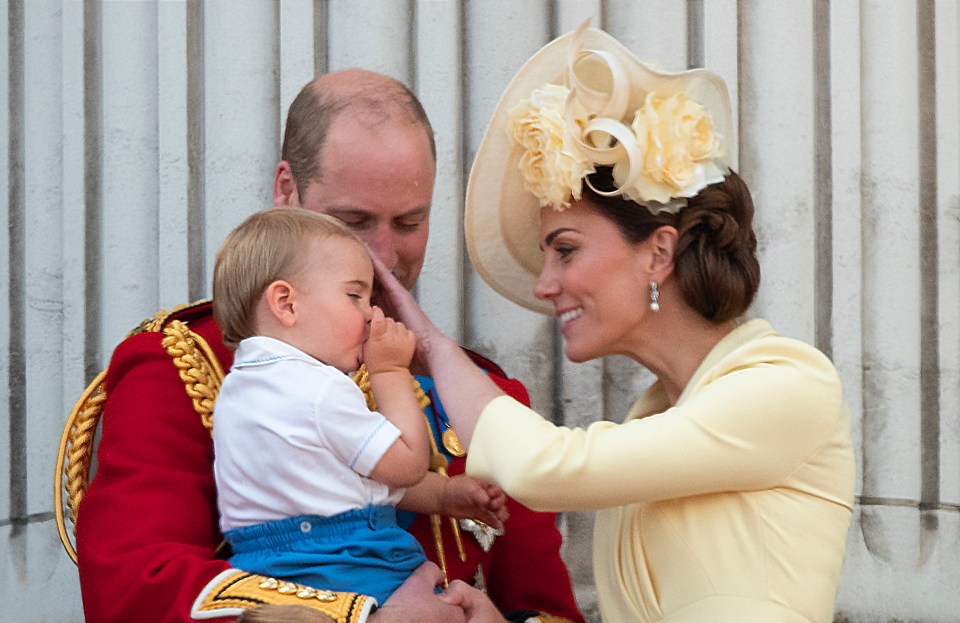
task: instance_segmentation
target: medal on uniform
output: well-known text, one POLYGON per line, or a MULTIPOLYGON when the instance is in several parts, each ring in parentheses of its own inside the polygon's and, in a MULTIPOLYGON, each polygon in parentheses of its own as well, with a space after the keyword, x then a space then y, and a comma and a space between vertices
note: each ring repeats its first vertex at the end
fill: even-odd
POLYGON ((433 389, 430 389, 427 394, 430 399, 430 408, 434 417, 434 422, 441 441, 444 447, 452 456, 459 457, 465 457, 466 451, 458 436, 452 428, 451 424, 445 413, 442 412, 438 406, 438 399, 433 389))
POLYGON ((442 441, 445 448, 453 455, 457 457, 461 457, 465 456, 466 452, 455 431, 451 428, 447 428, 442 435, 442 441))

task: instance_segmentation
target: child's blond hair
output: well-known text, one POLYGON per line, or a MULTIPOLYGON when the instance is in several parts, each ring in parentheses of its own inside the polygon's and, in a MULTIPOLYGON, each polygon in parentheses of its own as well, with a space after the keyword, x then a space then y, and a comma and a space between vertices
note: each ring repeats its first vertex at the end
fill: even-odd
POLYGON ((255 313, 261 296, 270 283, 280 279, 291 280, 303 268, 309 243, 314 240, 323 240, 330 237, 341 237, 353 240, 366 249, 358 237, 337 219, 320 213, 298 208, 282 208, 256 213, 248 218, 229 234, 217 253, 213 278, 213 315, 222 332, 224 344, 235 349, 240 341, 255 334, 255 313))

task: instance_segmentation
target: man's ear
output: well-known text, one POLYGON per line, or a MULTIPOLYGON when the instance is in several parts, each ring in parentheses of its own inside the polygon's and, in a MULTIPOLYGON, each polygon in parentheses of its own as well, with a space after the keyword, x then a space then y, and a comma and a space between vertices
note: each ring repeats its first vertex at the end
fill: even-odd
POLYGON ((673 226, 665 225, 658 228, 650 235, 646 241, 649 245, 650 254, 647 261, 647 268, 651 274, 651 279, 662 283, 673 271, 675 255, 679 236, 678 232, 673 226))
POLYGON ((296 320, 296 311, 294 307, 296 292, 294 288, 287 282, 283 280, 278 280, 269 284, 265 290, 263 296, 270 314, 284 327, 290 327, 294 325, 296 320))
POLYGON ((275 177, 273 191, 273 203, 274 207, 300 207, 300 201, 295 179, 293 175, 292 170, 288 162, 284 160, 278 163, 275 173, 275 177))

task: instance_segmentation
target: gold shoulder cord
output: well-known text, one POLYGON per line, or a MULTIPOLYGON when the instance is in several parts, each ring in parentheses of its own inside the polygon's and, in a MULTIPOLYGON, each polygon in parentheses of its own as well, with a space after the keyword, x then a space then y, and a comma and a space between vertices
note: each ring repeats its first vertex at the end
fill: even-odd
MULTIPOLYGON (((107 371, 106 367, 87 387, 76 402, 67 419, 59 444, 54 486, 55 513, 60 539, 69 557, 76 563, 77 555, 71 537, 67 530, 64 514, 63 493, 66 489, 70 521, 74 524, 73 536, 75 536, 78 511, 89 483, 91 463, 94 451, 95 433, 100 421, 106 396, 104 381, 107 371)), ((158 311, 127 334, 127 338, 143 332, 163 332, 162 346, 173 359, 186 390, 205 427, 212 433, 213 403, 223 377, 223 371, 218 360, 204 339, 190 330, 181 320, 169 320, 171 315, 188 307, 180 306, 168 311, 158 311)), ((192 306, 205 303, 201 301, 192 306)))
POLYGON ((70 510, 69 518, 74 525, 74 536, 76 531, 77 511, 88 484, 95 434, 104 401, 106 397, 103 386, 106 370, 102 370, 84 391, 70 413, 59 443, 54 486, 54 507, 57 526, 61 541, 68 555, 77 564, 77 555, 72 542, 72 537, 68 534, 64 516, 63 493, 65 487, 67 492, 67 504, 70 510))
POLYGON ((172 357, 187 394, 191 398, 195 410, 199 415, 204 426, 212 436, 213 422, 213 410, 216 397, 221 385, 224 374, 222 367, 209 345, 201 336, 191 331, 186 324, 178 320, 172 320, 163 330, 165 336, 161 342, 168 354, 172 357))

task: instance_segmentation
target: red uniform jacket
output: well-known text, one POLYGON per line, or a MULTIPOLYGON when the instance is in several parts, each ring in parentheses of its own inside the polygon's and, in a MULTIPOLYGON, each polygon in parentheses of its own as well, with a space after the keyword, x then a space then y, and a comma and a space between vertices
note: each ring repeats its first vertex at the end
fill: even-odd
MULTIPOLYGON (((161 344, 162 334, 145 331, 127 338, 114 352, 105 382, 107 397, 101 421, 102 434, 97 453, 96 473, 80 506, 77 522, 77 548, 81 589, 86 620, 97 623, 143 621, 187 623, 194 600, 211 579, 230 565, 214 555, 221 540, 215 494, 212 439, 195 410, 171 358, 161 344)), ((483 552, 472 535, 464 531, 461 538, 467 553, 467 563, 459 562, 448 520, 443 521, 443 537, 450 578, 472 582, 479 564, 483 567, 489 595, 502 610, 537 610, 581 622, 566 568, 559 555, 561 540, 553 514, 536 513, 509 499, 510 514, 503 536, 497 538, 490 552, 483 552)), ((208 343, 227 371, 234 353, 225 347, 207 304, 177 315, 208 343)), ((489 375, 505 392, 528 404, 527 392, 521 383, 507 378, 491 363, 489 375)), ((421 515, 411 528, 432 560, 437 559, 428 521, 421 515)), ((463 459, 457 459, 449 466, 450 475, 463 472, 463 459)))

